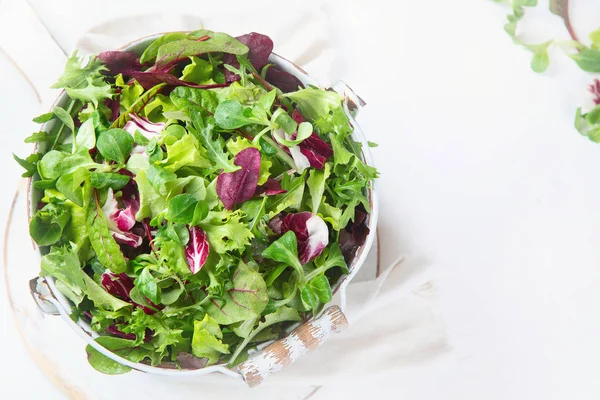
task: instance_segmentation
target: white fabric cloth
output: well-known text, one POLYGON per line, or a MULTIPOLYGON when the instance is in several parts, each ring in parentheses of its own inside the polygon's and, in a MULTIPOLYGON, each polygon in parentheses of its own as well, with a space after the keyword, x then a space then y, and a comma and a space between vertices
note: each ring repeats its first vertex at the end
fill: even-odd
MULTIPOLYGON (((334 9, 333 3, 313 4, 294 1, 268 8, 265 3, 231 2, 237 6, 224 11, 220 8, 204 8, 200 2, 179 2, 170 5, 169 13, 162 12, 162 5, 146 2, 141 9, 129 2, 102 2, 101 8, 90 10, 87 2, 64 0, 59 2, 30 1, 31 9, 25 3, 9 2, 8 11, 23 22, 20 29, 34 31, 25 46, 10 39, 18 24, 0 29, 1 47, 30 81, 42 100, 42 111, 48 108, 57 93, 46 89, 60 73, 66 57, 76 48, 88 53, 117 48, 135 39, 161 31, 190 30, 200 27, 228 32, 235 35, 256 31, 270 35, 275 43, 275 51, 301 66, 325 85, 334 79, 352 77, 352 54, 358 54, 349 43, 350 35, 361 35, 340 25, 359 21, 352 11, 354 5, 348 4, 346 9, 334 9), (45 18, 48 12, 64 15, 64 20, 45 18), (40 69, 40 60, 44 60, 45 68, 40 69), (333 21, 332 15, 344 14, 333 21), (183 8, 185 14, 177 14, 183 8)), ((445 353, 449 348, 444 331, 435 312, 436 287, 424 265, 411 259, 393 266, 402 248, 395 236, 393 223, 389 213, 382 223, 382 265, 390 266, 378 279, 374 279, 373 271, 362 274, 363 281, 351 284, 348 291, 348 306, 346 312, 351 324, 345 331, 332 337, 320 348, 266 381, 264 387, 310 387, 395 375, 402 369, 433 359, 445 353)), ((382 196, 382 207, 389 212, 392 199, 382 196)), ((214 377, 226 390, 228 377, 214 377)), ((376 141, 383 136, 366 134, 376 141)), ((394 173, 388 169, 382 169, 383 174, 394 173)), ((370 97, 357 90, 368 102, 370 97)))

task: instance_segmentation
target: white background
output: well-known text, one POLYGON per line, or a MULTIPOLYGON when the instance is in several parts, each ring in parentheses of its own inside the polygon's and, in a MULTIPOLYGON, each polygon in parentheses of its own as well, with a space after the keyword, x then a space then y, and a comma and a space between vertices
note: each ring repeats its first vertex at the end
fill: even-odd
MULTIPOLYGON (((286 40, 302 43, 302 32, 308 42, 323 45, 323 52, 294 53, 296 59, 323 82, 341 78, 369 103, 358 119, 370 139, 381 144, 374 153, 380 170, 382 252, 388 264, 401 252, 435 271, 439 313, 454 351, 451 362, 430 362, 369 382, 352 380, 344 391, 323 389, 313 398, 373 398, 384 397, 422 399, 599 399, 598 368, 600 357, 600 251, 600 147, 577 134, 573 127, 574 110, 584 99, 586 85, 592 81, 559 51, 552 51, 552 65, 546 74, 539 76, 529 70, 529 53, 514 45, 502 29, 507 9, 491 2, 471 0, 370 1, 300 2, 211 2, 35 1, 26 2, 0 1, 0 91, 2 190, 0 209, 3 224, 20 171, 10 157, 13 151, 23 156, 30 148, 20 142, 36 127, 28 121, 43 108, 8 57, 30 76, 46 106, 56 94, 46 89, 61 72, 65 56, 48 34, 69 54, 86 31, 119 15, 156 12, 185 13, 198 16, 232 13, 244 29, 271 34, 281 54, 294 51, 286 40), (292 22, 297 34, 291 35, 282 28, 292 22)), ((15 333, 6 299, 2 293, 0 313, 3 362, 0 377, 0 398, 64 398, 38 373, 15 333)), ((574 0, 574 25, 583 38, 600 23, 600 8, 596 1, 574 0)), ((536 41, 552 36, 568 38, 559 20, 539 11, 524 25, 536 41)), ((153 32, 165 29, 141 18, 153 32)), ((207 28, 225 29, 208 22, 207 28)))

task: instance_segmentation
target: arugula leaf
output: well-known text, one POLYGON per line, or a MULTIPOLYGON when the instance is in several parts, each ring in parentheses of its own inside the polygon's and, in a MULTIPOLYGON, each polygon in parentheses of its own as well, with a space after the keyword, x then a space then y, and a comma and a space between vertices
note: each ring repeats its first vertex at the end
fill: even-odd
POLYGON ((106 160, 114 161, 122 165, 126 162, 125 161, 133 149, 134 141, 133 137, 129 133, 122 129, 118 128, 115 128, 102 132, 98 138, 97 145, 98 150, 106 160))
POLYGON ((294 177, 284 174, 281 183, 281 188, 287 190, 287 192, 282 194, 270 197, 267 209, 271 210, 268 214, 268 218, 270 219, 284 210, 288 209, 297 210, 301 208, 305 184, 305 179, 306 171, 302 175, 294 177))
POLYGON ((206 150, 208 159, 214 163, 214 168, 218 170, 221 169, 226 172, 232 172, 239 169, 228 154, 223 151, 224 143, 222 138, 218 135, 214 139, 213 134, 215 123, 213 115, 217 107, 218 101, 215 93, 209 90, 178 87, 171 93, 170 97, 174 104, 182 111, 189 116, 192 122, 192 126, 188 125, 188 129, 200 142, 206 150))
POLYGON ((233 275, 231 283, 231 287, 227 288, 222 300, 213 299, 206 305, 206 312, 218 323, 224 325, 235 323, 240 321, 259 316, 266 306, 268 302, 268 298, 266 285, 260 273, 253 270, 242 263, 240 263, 233 275))
POLYGON ((324 250, 314 261, 316 268, 312 271, 306 274, 306 281, 310 281, 319 275, 324 274, 327 270, 336 266, 339 266, 346 275, 349 271, 347 265, 345 261, 338 243, 334 243, 324 250))
POLYGON ((127 265, 124 257, 118 245, 113 238, 108 228, 106 220, 97 198, 92 198, 91 205, 88 211, 87 224, 90 241, 98 259, 105 267, 115 273, 121 273, 125 271, 127 265))
POLYGON ((34 120, 31 120, 35 123, 42 124, 47 122, 53 119, 55 116, 53 112, 48 112, 50 113, 45 113, 38 116, 32 119, 34 120))
POLYGON ((38 162, 40 158, 40 153, 34 153, 23 159, 20 158, 13 153, 13 157, 18 164, 26 170, 22 175, 22 177, 30 177, 37 173, 38 169, 38 162))
POLYGON ((222 342, 223 334, 217 321, 207 314, 202 321, 194 320, 194 330, 192 340, 192 352, 197 357, 208 359, 208 365, 214 364, 218 361, 221 354, 229 354, 228 345, 222 342))

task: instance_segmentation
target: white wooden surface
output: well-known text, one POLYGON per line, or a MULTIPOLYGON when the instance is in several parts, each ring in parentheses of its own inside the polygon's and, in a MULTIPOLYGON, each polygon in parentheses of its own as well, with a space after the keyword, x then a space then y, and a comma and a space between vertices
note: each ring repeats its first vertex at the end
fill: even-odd
MULTIPOLYGON (((582 74, 570 61, 555 54, 548 74, 538 77, 528 69, 529 55, 512 44, 501 29, 506 11, 488 1, 399 0, 395 2, 339 0, 315 4, 309 1, 293 3, 294 11, 273 11, 273 2, 254 2, 250 10, 233 1, 218 5, 220 12, 229 12, 240 30, 271 31, 283 54, 289 54, 286 43, 303 39, 295 33, 287 35, 281 27, 306 25, 305 39, 323 44, 315 53, 298 54, 296 59, 323 80, 340 78, 346 81, 369 103, 359 118, 364 129, 380 146, 374 153, 383 175, 380 181, 382 204, 382 247, 385 265, 403 251, 413 262, 428 265, 435 271, 438 311, 444 322, 454 351, 452 360, 423 363, 399 370, 383 370, 366 380, 348 378, 343 384, 327 385, 313 394, 313 399, 389 397, 419 399, 597 399, 600 395, 600 382, 597 378, 600 329, 600 254, 596 243, 600 233, 599 181, 600 147, 578 136, 572 126, 574 108, 582 99, 590 77, 582 74)), ((35 128, 26 122, 39 110, 38 99, 5 56, 20 54, 19 66, 28 73, 46 105, 54 95, 45 89, 61 71, 65 57, 34 17, 37 13, 60 46, 70 53, 83 33, 115 16, 164 11, 165 1, 28 1, 0 1, 0 52, 2 133, 0 143, 4 197, 0 198, 0 210, 6 210, 19 171, 10 158, 12 150, 22 155, 29 149, 20 141, 35 128)), ((0 377, 0 397, 18 394, 20 398, 62 398, 32 366, 14 332, 4 299, 0 311, 4 363, 0 377)), ((600 6, 596 1, 573 1, 578 5, 574 17, 583 37, 600 18, 600 6)), ((182 1, 168 3, 169 13, 216 14, 216 4, 182 1)), ((560 33, 559 21, 539 15, 525 25, 560 33)), ((392 307, 380 319, 397 319, 392 307)), ((214 29, 217 17, 206 18, 206 26, 214 29)), ((143 22, 152 29, 151 17, 143 22)))

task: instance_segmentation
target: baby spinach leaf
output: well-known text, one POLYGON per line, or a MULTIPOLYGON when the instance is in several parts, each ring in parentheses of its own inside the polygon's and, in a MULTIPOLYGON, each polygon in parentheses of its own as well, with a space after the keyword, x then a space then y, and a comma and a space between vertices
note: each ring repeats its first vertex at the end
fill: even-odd
POLYGON ((122 165, 130 154, 134 144, 134 140, 131 134, 120 128, 115 128, 102 132, 98 138, 97 145, 98 150, 106 160, 114 161, 122 165))
POLYGON ((170 221, 183 224, 187 224, 191 222, 194 218, 195 209, 198 202, 194 196, 190 194, 181 194, 172 198, 169 203, 169 207, 166 218, 170 221))

